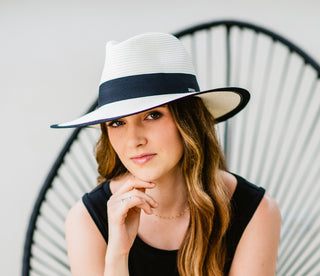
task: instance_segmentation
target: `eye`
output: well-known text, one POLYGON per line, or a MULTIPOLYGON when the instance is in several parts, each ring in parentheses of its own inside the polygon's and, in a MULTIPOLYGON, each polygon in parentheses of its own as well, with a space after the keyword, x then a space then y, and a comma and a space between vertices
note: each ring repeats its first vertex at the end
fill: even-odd
POLYGON ((158 111, 153 111, 149 113, 146 118, 148 120, 156 120, 160 118, 161 116, 162 118, 162 113, 158 111))
POLYGON ((109 127, 111 127, 115 128, 120 126, 124 124, 124 122, 120 120, 115 120, 110 122, 106 125, 109 127))

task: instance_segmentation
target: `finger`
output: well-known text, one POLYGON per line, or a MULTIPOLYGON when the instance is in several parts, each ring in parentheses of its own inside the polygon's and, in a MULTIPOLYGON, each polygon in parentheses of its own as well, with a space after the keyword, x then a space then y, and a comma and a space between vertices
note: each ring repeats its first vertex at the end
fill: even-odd
POLYGON ((122 211, 125 213, 127 213, 130 209, 139 208, 143 210, 144 210, 144 212, 148 214, 152 214, 153 212, 151 207, 149 203, 143 198, 136 196, 130 196, 126 198, 120 200, 120 206, 122 207, 122 211))
POLYGON ((124 203, 124 201, 129 200, 133 197, 138 197, 146 201, 152 208, 156 208, 158 207, 158 203, 149 195, 139 189, 134 189, 130 191, 122 194, 116 194, 112 195, 108 201, 108 204, 109 208, 117 208, 117 205, 120 203, 124 203))
POLYGON ((126 194, 126 195, 131 196, 136 196, 141 198, 145 200, 152 208, 156 208, 158 205, 158 203, 149 195, 145 193, 145 192, 138 189, 134 189, 127 193, 126 194))
POLYGON ((134 189, 150 189, 155 187, 155 184, 150 182, 146 182, 135 178, 134 179, 130 179, 122 185, 122 186, 118 191, 117 193, 121 194, 125 193, 134 189))
POLYGON ((116 198, 118 199, 114 199, 123 204, 126 201, 136 197, 140 198, 143 200, 153 208, 157 208, 158 207, 158 203, 150 196, 142 192, 135 189, 118 197, 116 198))
POLYGON ((134 189, 126 193, 119 196, 118 197, 122 203, 127 200, 129 200, 134 197, 138 197, 142 199, 148 203, 152 208, 157 208, 158 204, 151 196, 137 189, 134 189))

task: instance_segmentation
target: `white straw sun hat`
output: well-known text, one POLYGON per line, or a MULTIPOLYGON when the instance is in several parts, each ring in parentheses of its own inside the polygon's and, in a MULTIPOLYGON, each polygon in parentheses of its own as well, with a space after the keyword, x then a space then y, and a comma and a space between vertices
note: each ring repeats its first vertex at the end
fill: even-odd
POLYGON ((63 128, 87 126, 109 121, 141 112, 185 97, 196 96, 201 98, 218 123, 233 116, 244 108, 250 99, 250 93, 244 89, 236 87, 229 87, 200 91, 191 59, 180 40, 170 34, 158 33, 146 33, 131 38, 120 43, 113 41, 107 43, 106 48, 105 64, 100 82, 98 104, 97 109, 75 120, 50 126, 54 128, 63 128))

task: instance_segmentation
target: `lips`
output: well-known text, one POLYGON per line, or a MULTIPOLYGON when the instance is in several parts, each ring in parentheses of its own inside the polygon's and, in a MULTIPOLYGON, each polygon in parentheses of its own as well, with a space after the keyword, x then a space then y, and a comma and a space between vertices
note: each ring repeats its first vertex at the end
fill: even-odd
POLYGON ((135 164, 142 165, 146 163, 152 159, 153 159, 153 157, 157 154, 140 154, 142 155, 138 155, 130 158, 135 164))

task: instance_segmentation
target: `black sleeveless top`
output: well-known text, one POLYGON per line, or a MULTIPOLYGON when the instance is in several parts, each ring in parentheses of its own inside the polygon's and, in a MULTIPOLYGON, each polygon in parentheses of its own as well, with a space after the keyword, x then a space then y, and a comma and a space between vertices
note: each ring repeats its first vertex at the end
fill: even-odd
MULTIPOLYGON (((225 267, 225 276, 229 272, 236 248, 243 233, 263 197, 265 190, 261 187, 255 186, 239 176, 235 175, 237 179, 237 185, 231 200, 231 204, 232 212, 230 224, 226 237, 227 241, 227 257, 225 267)), ((178 276, 177 263, 177 250, 164 250, 152 247, 144 242, 137 236, 130 251, 129 258, 129 270, 130 276, 164 276, 178 276)), ((82 200, 93 220, 107 243, 108 237, 107 202, 111 195, 109 182, 105 182, 83 196, 82 200)))

